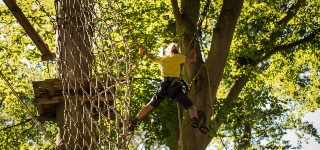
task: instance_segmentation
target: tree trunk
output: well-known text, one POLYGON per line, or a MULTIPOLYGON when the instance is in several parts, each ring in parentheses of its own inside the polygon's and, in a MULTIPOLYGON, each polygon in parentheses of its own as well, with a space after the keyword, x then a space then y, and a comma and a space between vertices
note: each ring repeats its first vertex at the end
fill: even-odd
POLYGON ((244 126, 243 136, 242 137, 240 143, 238 147, 239 150, 243 150, 248 149, 251 145, 250 141, 251 139, 251 127, 250 123, 245 123, 244 126))
MULTIPOLYGON (((210 103, 209 98, 207 93, 208 85, 205 83, 208 83, 206 71, 206 67, 203 67, 203 62, 200 49, 199 43, 194 41, 194 35, 197 30, 197 23, 199 16, 200 5, 200 1, 182 1, 181 12, 179 10, 177 1, 172 0, 176 22, 177 34, 182 36, 179 43, 182 53, 188 55, 189 48, 195 47, 197 55, 197 63, 185 63, 183 73, 184 80, 188 83, 193 83, 189 94, 189 98, 193 101, 196 106, 198 111, 202 111, 206 115, 210 116, 212 107, 210 108, 211 105, 207 103, 210 103), (189 45, 193 42, 195 42, 195 45, 189 45), (192 80, 195 79, 195 82, 192 80)), ((190 119, 188 111, 184 111, 183 115, 182 126, 182 140, 181 138, 183 144, 181 149, 186 150, 200 150, 206 148, 206 143, 207 135, 203 134, 197 129, 193 129, 190 124, 190 119)), ((202 122, 208 126, 209 122, 205 117, 206 122, 202 122)))
POLYGON ((57 19, 58 23, 56 45, 57 53, 57 74, 64 84, 64 90, 67 94, 74 93, 74 98, 65 99, 64 104, 57 105, 57 115, 65 115, 57 117, 57 123, 60 132, 58 136, 57 143, 60 143, 57 146, 58 149, 84 149, 93 148, 92 140, 90 140, 89 134, 85 127, 86 125, 90 124, 88 117, 85 115, 84 110, 85 105, 80 101, 83 101, 79 95, 80 87, 76 79, 89 79, 91 75, 90 65, 92 61, 90 37, 92 37, 92 33, 91 29, 92 19, 91 13, 93 12, 93 7, 91 2, 80 0, 81 1, 71 0, 58 0, 57 19), (73 87, 69 88, 71 84, 73 87))
MULTIPOLYGON (((196 42, 197 63, 186 63, 184 66, 184 79, 189 83, 193 82, 189 96, 195 104, 198 110, 203 112, 204 116, 204 120, 202 124, 209 128, 210 121, 213 115, 216 115, 216 112, 213 112, 213 105, 216 101, 216 96, 219 84, 221 80, 229 52, 235 27, 243 4, 243 0, 224 0, 220 15, 218 19, 216 27, 213 31, 213 36, 210 50, 208 58, 205 63, 202 59, 200 47, 198 42, 196 42)), ((180 10, 177 0, 171 0, 176 20, 177 35, 181 35, 181 39, 179 43, 181 47, 182 53, 186 53, 190 44, 192 38, 196 30, 196 25, 199 17, 200 5, 200 1, 182 1, 180 10)), ((183 150, 205 150, 212 138, 205 134, 201 133, 198 129, 193 129, 190 125, 190 118, 188 113, 186 110, 184 113, 182 137, 183 137, 183 150)), ((220 127, 216 127, 217 130, 220 127)))

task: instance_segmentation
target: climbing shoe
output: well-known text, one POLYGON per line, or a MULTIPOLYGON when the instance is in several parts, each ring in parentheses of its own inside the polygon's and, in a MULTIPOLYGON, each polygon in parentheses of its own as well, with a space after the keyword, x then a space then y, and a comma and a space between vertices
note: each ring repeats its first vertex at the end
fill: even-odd
POLYGON ((193 119, 192 117, 191 126, 194 128, 198 128, 200 125, 199 119, 195 117, 193 119))
POLYGON ((209 128, 205 127, 207 126, 201 125, 199 127, 199 131, 205 134, 207 134, 209 130, 209 128))

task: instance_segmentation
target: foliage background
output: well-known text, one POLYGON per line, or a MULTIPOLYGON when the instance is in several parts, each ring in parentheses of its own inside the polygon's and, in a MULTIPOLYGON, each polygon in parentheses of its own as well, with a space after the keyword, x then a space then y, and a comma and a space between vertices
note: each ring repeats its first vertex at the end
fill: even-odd
MULTIPOLYGON (((286 10, 296 1, 291 0, 279 1, 269 0, 265 1, 255 0, 247 0, 244 4, 236 29, 224 73, 217 96, 218 102, 213 109, 223 116, 224 123, 217 133, 210 132, 213 137, 213 142, 217 144, 217 148, 235 149, 245 141, 249 140, 252 148, 262 149, 293 148, 291 141, 282 139, 289 129, 294 131, 298 137, 298 144, 296 148, 301 148, 301 144, 307 142, 306 135, 310 135, 320 142, 319 132, 308 122, 301 120, 305 114, 319 109, 320 101, 319 97, 320 77, 319 69, 320 63, 319 37, 320 19, 318 14, 320 2, 316 0, 306 0, 290 19, 286 10), (242 74, 249 75, 249 80, 236 101, 225 105, 224 100, 235 77, 242 74), (282 49, 254 67, 247 64, 258 59, 260 55, 278 49, 282 49), (305 42, 297 43, 301 38, 306 38, 314 31, 316 35, 311 39, 305 42), (252 134, 244 136, 249 129, 252 134)), ((40 61, 41 54, 5 5, 0 1, 0 65, 1 70, 33 114, 37 115, 32 102, 33 96, 32 81, 38 81, 55 77, 55 62, 44 62, 40 61)), ((181 35, 176 34, 175 20, 173 15, 170 0, 156 1, 120 0, 118 3, 133 31, 134 35, 141 45, 152 53, 158 55, 169 42, 176 41, 181 35)), ((6 84, 4 80, 0 80, 0 147, 4 149, 12 148, 41 149, 52 148, 55 132, 55 125, 51 123, 44 125, 47 135, 31 121, 25 109, 19 104, 19 100, 13 94, 6 84)), ((155 149, 165 145, 169 147, 177 142, 178 130, 176 125, 178 124, 176 103, 169 100, 164 102, 141 122, 137 135, 131 143, 132 149, 142 145, 147 149, 155 149)), ((47 15, 55 16, 55 7, 52 0, 44 0, 40 2, 36 0, 18 0, 17 3, 43 39, 53 52, 55 45, 54 20, 47 15)), ((159 71, 156 65, 148 60, 138 58, 140 66, 135 76, 131 111, 132 115, 136 114, 142 106, 148 103, 159 82, 159 71)), ((204 29, 201 40, 201 50, 204 61, 207 57, 210 49, 211 36, 221 9, 222 0, 212 2, 208 15, 203 24, 204 29)), ((206 1, 201 1, 203 5, 206 1)))

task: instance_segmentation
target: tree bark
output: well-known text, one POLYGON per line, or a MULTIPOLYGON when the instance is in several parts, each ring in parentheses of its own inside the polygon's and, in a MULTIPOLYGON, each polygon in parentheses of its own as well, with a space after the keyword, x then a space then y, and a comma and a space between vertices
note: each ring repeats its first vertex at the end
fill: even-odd
POLYGON ((85 114, 84 109, 85 105, 80 101, 84 100, 77 94, 80 89, 79 83, 76 79, 89 79, 91 75, 90 65, 92 61, 90 37, 92 37, 91 25, 92 23, 92 18, 91 14, 93 10, 92 2, 84 1, 66 0, 58 1, 57 18, 58 23, 56 45, 57 53, 57 61, 58 65, 57 74, 59 78, 63 80, 65 92, 69 94, 74 91, 75 98, 65 98, 64 104, 57 105, 57 110, 56 114, 61 116, 57 117, 57 123, 60 132, 57 139, 57 149, 81 149, 94 148, 88 132, 85 128, 86 124, 90 124, 89 120, 85 114), (75 86, 73 88, 69 85, 75 86))
MULTIPOLYGON (((184 66, 184 78, 188 83, 192 83, 191 91, 189 96, 195 104, 198 110, 203 112, 205 117, 202 123, 209 128, 210 121, 213 114, 212 109, 215 102, 217 90, 222 77, 227 58, 236 24, 242 8, 243 0, 224 0, 220 15, 216 27, 213 32, 213 38, 208 58, 205 64, 202 58, 198 41, 195 44, 197 55, 197 63, 186 63, 184 66)), ((176 20, 176 26, 178 35, 180 35, 181 39, 179 43, 181 47, 182 53, 186 53, 196 30, 197 22, 199 17, 200 5, 200 1, 182 1, 180 10, 177 0, 171 0, 176 20)), ((197 149, 198 150, 205 149, 212 138, 207 135, 200 132, 196 129, 191 128, 189 115, 187 111, 184 112, 183 127, 183 150, 189 150, 197 149)))
POLYGON ((238 147, 239 150, 244 150, 250 147, 251 145, 251 141, 250 143, 251 137, 251 127, 250 123, 245 123, 244 125, 244 129, 243 134, 241 138, 241 140, 238 147))
MULTIPOLYGON (((217 22, 216 26, 213 31, 213 36, 210 50, 208 56, 207 62, 210 88, 213 96, 216 96, 216 92, 217 92, 220 81, 221 81, 224 69, 230 49, 230 47, 235 29, 237 21, 239 17, 242 8, 243 2, 243 0, 224 0, 223 3, 220 15, 217 22)), ((213 98, 213 102, 215 103, 215 101, 213 98)))

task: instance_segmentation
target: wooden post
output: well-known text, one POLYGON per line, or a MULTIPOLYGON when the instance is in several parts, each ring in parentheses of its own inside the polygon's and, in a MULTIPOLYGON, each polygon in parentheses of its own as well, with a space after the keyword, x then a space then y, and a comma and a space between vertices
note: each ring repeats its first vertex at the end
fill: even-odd
POLYGON ((12 13, 29 36, 41 52, 43 55, 42 54, 42 59, 43 61, 52 60, 55 58, 55 54, 51 53, 49 49, 47 44, 45 44, 41 37, 39 35, 28 20, 25 16, 21 10, 17 5, 15 0, 3 0, 3 1, 7 6, 12 13))

